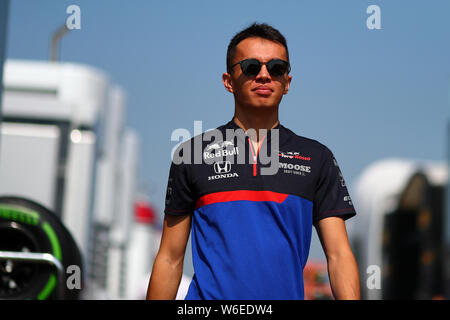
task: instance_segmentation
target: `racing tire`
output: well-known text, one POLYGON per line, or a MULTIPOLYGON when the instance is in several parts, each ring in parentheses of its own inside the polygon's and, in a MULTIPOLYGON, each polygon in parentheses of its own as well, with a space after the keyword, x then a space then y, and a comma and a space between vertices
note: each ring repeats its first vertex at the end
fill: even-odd
POLYGON ((83 286, 83 279, 81 278, 81 289, 69 289, 66 282, 70 274, 66 273, 67 268, 72 265, 78 266, 83 271, 82 258, 76 243, 70 233, 56 215, 51 211, 38 203, 28 199, 11 196, 0 196, 0 251, 10 251, 40 253, 50 253, 62 263, 64 270, 64 297, 58 295, 58 283, 57 271, 54 266, 29 262, 22 262, 7 260, 0 260, 0 299, 11 299, 20 300, 27 299, 36 300, 59 299, 79 299, 83 286))

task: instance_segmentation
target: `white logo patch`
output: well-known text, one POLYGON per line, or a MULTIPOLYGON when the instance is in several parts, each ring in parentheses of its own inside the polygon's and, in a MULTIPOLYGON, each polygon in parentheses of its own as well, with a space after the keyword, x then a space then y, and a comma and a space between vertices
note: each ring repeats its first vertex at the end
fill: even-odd
POLYGON ((229 161, 225 161, 221 162, 215 162, 214 165, 214 170, 216 174, 212 176, 208 176, 208 181, 213 180, 227 178, 235 177, 239 177, 240 176, 236 173, 230 173, 231 169, 231 162, 229 161))

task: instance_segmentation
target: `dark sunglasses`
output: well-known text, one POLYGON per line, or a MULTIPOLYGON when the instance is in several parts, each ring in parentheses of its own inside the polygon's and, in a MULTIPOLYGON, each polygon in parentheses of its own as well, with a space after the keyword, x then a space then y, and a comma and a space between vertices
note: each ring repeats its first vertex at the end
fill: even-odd
POLYGON ((233 65, 229 68, 229 74, 233 67, 239 64, 244 75, 249 77, 253 77, 258 75, 261 69, 263 64, 265 64, 268 71, 271 76, 276 77, 281 77, 286 73, 290 73, 290 66, 289 62, 279 59, 273 59, 266 63, 262 63, 258 60, 253 58, 251 59, 246 59, 238 62, 233 65))

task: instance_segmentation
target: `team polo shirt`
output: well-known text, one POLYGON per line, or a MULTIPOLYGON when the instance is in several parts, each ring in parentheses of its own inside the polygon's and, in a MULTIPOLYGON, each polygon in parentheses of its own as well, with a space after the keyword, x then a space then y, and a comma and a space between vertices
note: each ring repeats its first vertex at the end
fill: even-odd
POLYGON ((356 214, 339 167, 331 151, 318 141, 299 136, 279 123, 260 138, 261 145, 256 151, 247 134, 238 135, 226 141, 226 133, 241 128, 232 120, 216 129, 224 135, 222 141, 213 141, 203 133, 181 144, 175 153, 186 157, 189 161, 172 161, 166 195, 165 213, 171 215, 191 215, 191 237, 194 274, 185 299, 304 299, 303 272, 309 253, 313 225, 320 220, 332 216, 339 216, 346 219, 356 214), (269 168, 271 164, 261 159, 263 154, 278 157, 278 169, 275 174, 263 174, 263 168, 269 168), (238 157, 244 155, 245 163, 238 157))

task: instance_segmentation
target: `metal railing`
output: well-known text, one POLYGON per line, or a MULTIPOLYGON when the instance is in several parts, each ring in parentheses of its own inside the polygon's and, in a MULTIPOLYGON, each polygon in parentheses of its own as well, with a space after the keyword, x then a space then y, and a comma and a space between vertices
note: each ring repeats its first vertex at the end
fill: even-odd
POLYGON ((57 299, 64 299, 65 295, 64 270, 62 263, 52 255, 49 253, 34 253, 24 252, 4 251, 0 251, 0 260, 10 260, 20 262, 29 262, 39 264, 47 264, 52 266, 56 269, 57 273, 57 299))

